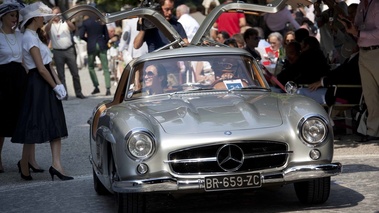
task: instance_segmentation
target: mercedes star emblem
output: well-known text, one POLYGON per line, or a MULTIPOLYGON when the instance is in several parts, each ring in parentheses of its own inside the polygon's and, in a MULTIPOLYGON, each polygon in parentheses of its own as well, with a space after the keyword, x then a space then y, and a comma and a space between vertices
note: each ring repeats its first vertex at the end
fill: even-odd
POLYGON ((217 151, 217 162, 220 167, 221 168, 225 171, 235 171, 239 169, 242 165, 244 161, 244 155, 243 151, 239 146, 232 144, 227 144, 223 146, 217 151))

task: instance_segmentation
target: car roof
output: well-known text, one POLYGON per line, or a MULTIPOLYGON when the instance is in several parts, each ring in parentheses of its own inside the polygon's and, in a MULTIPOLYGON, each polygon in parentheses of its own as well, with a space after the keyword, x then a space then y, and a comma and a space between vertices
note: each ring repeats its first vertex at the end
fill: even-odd
POLYGON ((220 47, 214 46, 216 47, 198 46, 189 46, 189 47, 173 49, 163 50, 155 52, 153 52, 140 56, 135 62, 150 60, 162 59, 175 58, 189 56, 205 56, 228 55, 243 55, 251 57, 251 55, 245 50, 240 48, 220 47))

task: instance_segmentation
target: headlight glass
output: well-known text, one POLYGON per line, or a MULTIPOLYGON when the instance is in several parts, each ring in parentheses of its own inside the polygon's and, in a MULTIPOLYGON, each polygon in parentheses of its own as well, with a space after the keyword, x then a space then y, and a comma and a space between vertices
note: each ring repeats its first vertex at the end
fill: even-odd
POLYGON ((151 156, 154 150, 154 146, 155 146, 153 137, 148 133, 146 132, 135 132, 130 135, 127 140, 126 145, 126 150, 133 158, 140 159, 145 159, 151 156))
POLYGON ((311 145, 317 145, 321 143, 325 140, 326 137, 328 132, 328 128, 325 122, 321 118, 315 117, 310 117, 303 122, 300 128, 300 134, 303 140, 307 143, 311 145))

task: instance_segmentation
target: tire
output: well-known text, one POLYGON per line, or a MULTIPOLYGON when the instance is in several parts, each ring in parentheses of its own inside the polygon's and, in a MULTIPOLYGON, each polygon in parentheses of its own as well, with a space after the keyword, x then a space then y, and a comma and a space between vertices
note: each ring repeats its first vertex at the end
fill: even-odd
POLYGON ((93 168, 93 180, 94 188, 98 195, 109 195, 110 193, 106 188, 101 182, 97 176, 93 168))
POLYGON ((331 184, 330 180, 332 179, 329 177, 323 177, 325 178, 320 178, 308 181, 298 182, 294 183, 294 186, 297 197, 300 202, 304 204, 321 204, 327 201, 329 197, 331 184))
POLYGON ((146 209, 145 199, 146 199, 144 194, 132 193, 115 193, 115 197, 117 205, 117 212, 120 213, 144 213, 146 209))

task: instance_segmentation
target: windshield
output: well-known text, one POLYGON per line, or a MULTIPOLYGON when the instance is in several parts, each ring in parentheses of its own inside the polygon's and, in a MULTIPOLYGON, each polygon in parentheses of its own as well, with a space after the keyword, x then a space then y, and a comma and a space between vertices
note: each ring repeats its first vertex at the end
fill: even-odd
POLYGON ((253 58, 242 56, 220 55, 218 56, 184 57, 179 57, 168 59, 153 60, 138 64, 132 71, 133 73, 131 83, 129 87, 129 94, 133 91, 133 98, 137 94, 140 96, 147 96, 177 92, 187 92, 199 90, 226 90, 266 88, 265 84, 257 68, 257 64, 253 62, 253 58))

